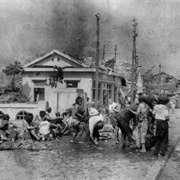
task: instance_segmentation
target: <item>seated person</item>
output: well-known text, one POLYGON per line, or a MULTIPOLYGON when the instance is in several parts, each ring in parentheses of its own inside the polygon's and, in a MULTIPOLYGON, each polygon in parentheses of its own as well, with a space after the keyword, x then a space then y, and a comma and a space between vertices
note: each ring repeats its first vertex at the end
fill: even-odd
POLYGON ((60 112, 56 112, 55 115, 57 118, 60 118, 61 115, 60 112))
POLYGON ((41 120, 39 116, 40 115, 36 115, 32 122, 33 126, 37 127, 38 129, 40 122, 41 124, 41 120))
POLYGON ((15 128, 19 128, 17 126, 12 123, 9 123, 9 118, 10 118, 8 114, 3 114, 0 121, 0 137, 2 141, 5 140, 16 140, 17 138, 17 130, 16 132, 15 128))
POLYGON ((33 126, 32 120, 33 122, 33 117, 34 117, 32 113, 27 113, 24 118, 26 120, 23 120, 22 127, 23 132, 22 137, 22 138, 26 140, 27 139, 34 139, 39 141, 40 140, 40 136, 38 136, 38 134, 36 132, 36 128, 37 127, 33 126))
POLYGON ((46 113, 45 111, 46 114, 44 118, 51 123, 56 124, 58 124, 59 125, 61 129, 63 129, 62 126, 62 118, 60 117, 60 113, 58 112, 55 113, 56 117, 55 118, 51 118, 50 115, 51 111, 52 111, 51 107, 48 107, 46 113))
POLYGON ((40 114, 41 120, 42 122, 40 123, 39 128, 39 132, 43 139, 44 140, 49 140, 53 137, 57 137, 59 134, 60 130, 60 126, 48 121, 48 118, 46 116, 46 112, 44 111, 40 111, 39 116, 40 114))

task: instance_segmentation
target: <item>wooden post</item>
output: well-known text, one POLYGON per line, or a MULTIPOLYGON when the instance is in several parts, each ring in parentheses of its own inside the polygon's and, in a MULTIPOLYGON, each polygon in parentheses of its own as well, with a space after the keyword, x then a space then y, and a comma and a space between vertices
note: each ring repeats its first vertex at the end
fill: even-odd
POLYGON ((162 67, 160 63, 159 66, 159 83, 158 84, 159 88, 158 86, 159 94, 160 96, 161 92, 161 67, 162 67))
POLYGON ((103 45, 103 61, 105 58, 105 45, 103 45))
POLYGON ((95 15, 97 19, 97 28, 96 33, 97 37, 96 52, 96 69, 95 84, 95 102, 97 105, 98 101, 98 91, 99 77, 99 53, 100 39, 99 41, 100 37, 99 39, 100 27, 100 23, 99 25, 100 18, 100 14, 98 13, 95 15))
POLYGON ((117 52, 117 45, 115 45, 114 54, 115 52, 114 57, 115 61, 116 60, 117 52))
POLYGON ((136 40, 137 34, 136 30, 137 24, 135 19, 133 19, 133 24, 134 22, 133 26, 134 26, 133 34, 134 32, 133 37, 133 42, 132 57, 132 61, 131 76, 131 104, 133 104, 135 97, 135 90, 134 79, 135 73, 137 66, 136 59, 137 61, 136 56, 136 40))

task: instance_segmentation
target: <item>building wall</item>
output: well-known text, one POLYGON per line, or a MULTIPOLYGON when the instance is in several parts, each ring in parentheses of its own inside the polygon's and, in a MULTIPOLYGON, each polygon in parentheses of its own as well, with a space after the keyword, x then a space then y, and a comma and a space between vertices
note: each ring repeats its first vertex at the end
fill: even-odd
MULTIPOLYGON (((83 89, 83 91, 88 95, 86 96, 91 98, 92 94, 92 77, 91 73, 82 73, 74 72, 68 73, 70 72, 65 72, 64 75, 64 79, 62 84, 58 82, 58 86, 55 88, 50 88, 52 87, 46 85, 44 86, 45 90, 45 97, 44 102, 48 102, 50 107, 52 107, 52 114, 55 114, 56 110, 61 112, 68 108, 69 107, 75 102, 75 98, 76 98, 78 94, 73 91, 77 89, 75 88, 66 88, 66 81, 69 80, 77 80, 79 81, 78 85, 78 89, 83 89), (64 92, 67 90, 68 93, 64 92), (56 95, 59 93, 60 95, 56 95), (71 92, 70 94, 69 89, 71 92), (70 95, 73 93, 75 94, 70 95), (60 94, 60 93, 62 93, 64 94, 60 94)), ((36 80, 40 80, 44 81, 47 79, 48 81, 49 75, 46 73, 40 73, 30 72, 32 73, 25 74, 22 81, 23 87, 23 93, 28 97, 29 97, 31 102, 35 101, 34 100, 34 87, 35 87, 34 83, 36 80)))
MULTIPOLYGON (((78 94, 75 89, 82 89, 83 91, 89 99, 90 102, 93 101, 93 92, 95 91, 92 91, 93 87, 93 82, 95 79, 95 72, 91 73, 83 72, 64 72, 64 79, 62 84, 58 82, 58 86, 56 88, 52 88, 48 85, 44 85, 45 91, 45 97, 44 102, 48 102, 50 107, 52 107, 52 114, 54 115, 56 111, 60 111, 60 113, 61 113, 71 106, 75 102, 75 98, 79 95, 78 94), (78 81, 78 88, 67 88, 66 86, 66 82, 71 80, 78 81)), ((29 97, 32 103, 34 100, 34 90, 35 84, 33 83, 37 80, 47 81, 49 77, 48 73, 42 72, 40 73, 36 72, 32 72, 24 75, 22 83, 23 83, 23 93, 29 97)), ((102 87, 104 83, 105 84, 112 84, 111 98, 115 100, 117 103, 119 96, 118 96, 120 88, 122 87, 121 83, 121 79, 122 78, 111 75, 100 73, 99 76, 99 81, 102 82, 102 87), (116 87, 116 95, 114 95, 114 90, 116 87)), ((100 98, 102 102, 103 97, 102 92, 103 94, 103 90, 101 87, 101 98, 100 98)))

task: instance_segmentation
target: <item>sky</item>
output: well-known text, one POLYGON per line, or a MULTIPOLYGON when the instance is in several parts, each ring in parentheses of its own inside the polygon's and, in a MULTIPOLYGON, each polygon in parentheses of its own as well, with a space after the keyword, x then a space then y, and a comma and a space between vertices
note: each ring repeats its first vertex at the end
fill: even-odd
POLYGON ((102 52, 103 45, 107 46, 105 58, 114 58, 114 46, 117 44, 117 61, 123 61, 132 62, 132 44, 133 18, 137 19, 137 31, 138 35, 136 43, 137 45, 137 53, 139 60, 139 64, 141 64, 143 69, 147 69, 155 65, 155 71, 158 71, 158 65, 162 63, 162 70, 180 79, 180 0, 0 0, 0 56, 1 68, 16 60, 20 60, 23 64, 32 60, 41 55, 49 52, 53 49, 63 50, 67 53, 80 58, 89 56, 96 57, 96 19, 95 14, 100 12, 100 51, 102 52))

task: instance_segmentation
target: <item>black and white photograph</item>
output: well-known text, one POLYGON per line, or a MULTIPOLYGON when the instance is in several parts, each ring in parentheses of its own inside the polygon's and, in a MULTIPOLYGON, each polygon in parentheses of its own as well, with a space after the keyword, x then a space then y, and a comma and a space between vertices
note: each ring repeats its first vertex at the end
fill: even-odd
POLYGON ((180 180, 180 0, 0 0, 0 160, 0 180, 180 180))

